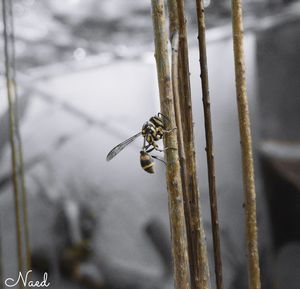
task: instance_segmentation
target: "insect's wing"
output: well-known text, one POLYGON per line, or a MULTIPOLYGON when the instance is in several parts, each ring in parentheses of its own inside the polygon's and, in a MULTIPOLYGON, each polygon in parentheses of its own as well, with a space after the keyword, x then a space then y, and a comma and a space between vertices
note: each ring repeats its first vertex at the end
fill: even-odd
POLYGON ((139 136, 143 133, 141 132, 140 132, 135 135, 131 137, 119 144, 111 150, 108 154, 106 158, 107 161, 109 161, 113 158, 119 153, 128 145, 132 142, 139 136))

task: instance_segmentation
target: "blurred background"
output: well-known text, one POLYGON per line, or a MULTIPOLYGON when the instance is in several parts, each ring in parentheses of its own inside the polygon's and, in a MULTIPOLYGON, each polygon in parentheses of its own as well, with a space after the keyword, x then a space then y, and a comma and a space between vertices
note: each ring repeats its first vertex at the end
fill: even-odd
MULTIPOLYGON (((126 288, 134 289, 173 288, 171 266, 167 196, 164 177, 164 166, 156 162, 156 174, 150 175, 142 170, 139 163, 139 151, 142 145, 141 137, 108 164, 105 159, 109 150, 122 141, 140 131, 142 124, 159 110, 159 103, 154 55, 150 1, 123 0, 14 0, 13 5, 15 30, 16 62, 19 99, 18 109, 23 146, 28 194, 30 236, 34 278, 41 279, 44 272, 49 272, 50 288, 126 288)), ((260 256, 263 288, 282 289, 298 289, 300 282, 300 94, 300 2, 289 0, 244 0, 245 16, 245 45, 248 88, 255 156, 260 256)), ((206 1, 208 60, 215 146, 217 186, 225 289, 248 289, 245 252, 243 198, 239 136, 234 80, 230 1, 206 1)), ((0 90, 0 205, 2 258, 1 263, 3 278, 16 277, 17 264, 14 210, 11 182, 11 168, 8 123, 8 113, 4 71, 3 37, 0 38, 0 90)), ((190 68, 197 149, 199 182, 204 223, 210 260, 212 284, 214 289, 213 251, 211 232, 199 63, 195 1, 187 0, 186 6, 189 35, 190 68)))

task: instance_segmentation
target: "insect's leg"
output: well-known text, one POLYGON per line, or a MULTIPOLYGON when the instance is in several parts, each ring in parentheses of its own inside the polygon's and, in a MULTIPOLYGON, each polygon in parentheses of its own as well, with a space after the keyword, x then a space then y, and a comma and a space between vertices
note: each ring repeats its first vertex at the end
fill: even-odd
POLYGON ((158 160, 162 162, 166 165, 166 162, 162 159, 156 156, 152 155, 151 156, 151 157, 158 160))
POLYGON ((148 153, 154 150, 156 148, 154 147, 156 146, 152 145, 152 148, 149 149, 149 148, 151 145, 148 145, 146 152, 147 153, 148 153))
POLYGON ((169 149, 177 150, 177 148, 169 147, 167 147, 163 149, 160 149, 157 145, 155 146, 154 147, 154 148, 156 151, 163 152, 169 149))
POLYGON ((148 135, 147 133, 144 137, 143 148, 144 152, 145 151, 150 147, 150 144, 146 145, 148 135))
POLYGON ((163 133, 168 133, 172 132, 178 128, 176 127, 173 128, 169 130, 163 130, 162 129, 163 133))
POLYGON ((155 147, 152 149, 156 149, 154 150, 161 152, 165 151, 165 149, 160 149, 159 147, 155 147))
POLYGON ((149 144, 143 147, 145 152, 147 152, 147 151, 151 145, 149 144))
POLYGON ((165 150, 163 151, 170 150, 177 150, 177 148, 173 147, 167 147, 163 149, 165 150))
POLYGON ((148 153, 154 150, 161 152, 163 152, 169 149, 172 149, 177 150, 177 148, 168 147, 161 149, 159 147, 156 142, 154 142, 147 147, 147 150, 148 148, 148 147, 152 146, 153 147, 146 151, 148 153))

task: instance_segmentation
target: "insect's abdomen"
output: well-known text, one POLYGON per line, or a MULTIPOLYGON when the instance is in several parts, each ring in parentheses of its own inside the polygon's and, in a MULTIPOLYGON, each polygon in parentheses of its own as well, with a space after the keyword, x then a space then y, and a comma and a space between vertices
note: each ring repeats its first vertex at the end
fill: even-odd
POLYGON ((140 154, 140 162, 143 169, 147 172, 153 174, 154 172, 154 162, 151 156, 147 153, 143 151, 141 151, 140 154))

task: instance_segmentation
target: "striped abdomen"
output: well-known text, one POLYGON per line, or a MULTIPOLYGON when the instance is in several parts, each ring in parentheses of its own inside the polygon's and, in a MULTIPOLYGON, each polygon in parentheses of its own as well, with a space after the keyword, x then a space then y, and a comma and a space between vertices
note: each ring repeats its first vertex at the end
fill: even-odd
POLYGON ((140 154, 140 162, 143 169, 147 172, 153 174, 154 172, 154 162, 152 158, 149 154, 144 151, 141 151, 140 154))

